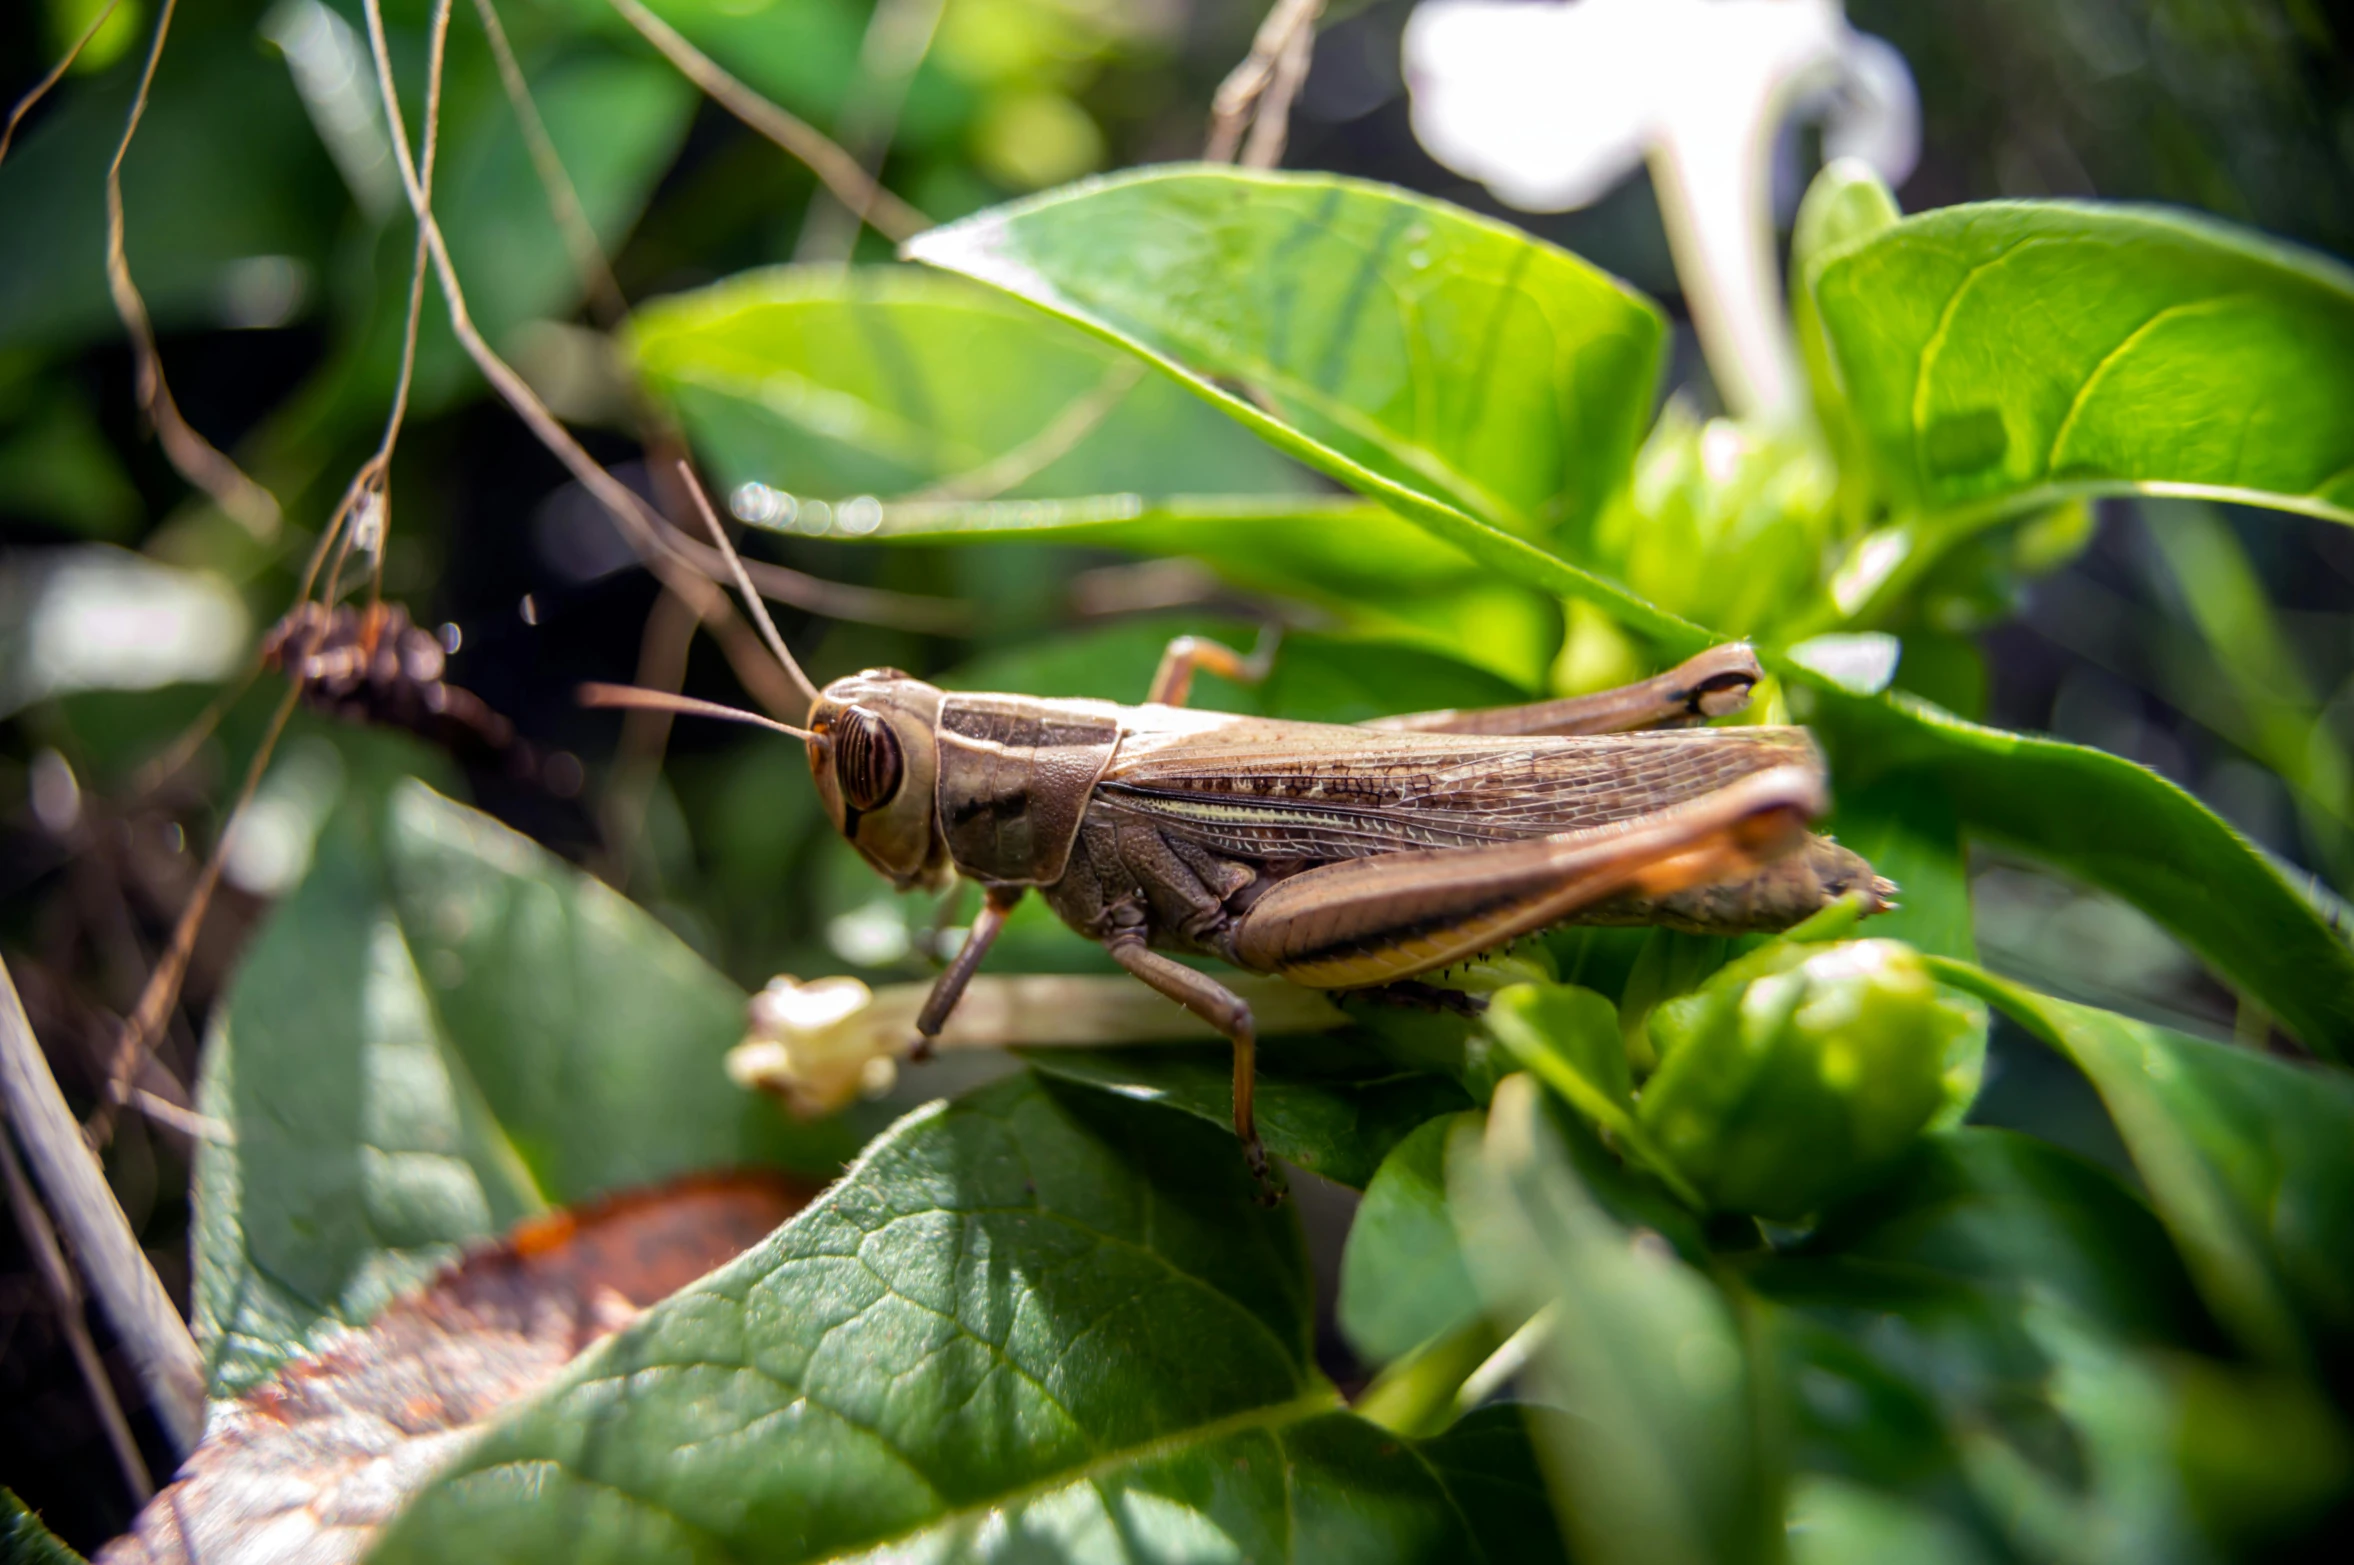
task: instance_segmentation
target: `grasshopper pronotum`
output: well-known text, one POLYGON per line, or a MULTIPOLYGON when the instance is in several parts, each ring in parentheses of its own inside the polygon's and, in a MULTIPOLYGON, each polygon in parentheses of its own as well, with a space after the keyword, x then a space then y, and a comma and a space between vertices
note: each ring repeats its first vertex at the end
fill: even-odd
POLYGON ((1171 642, 1142 704, 947 692, 893 669, 876 669, 811 687, 741 579, 775 652, 810 700, 805 729, 658 692, 584 685, 589 705, 648 705, 760 723, 803 739, 830 821, 875 869, 902 889, 946 889, 963 877, 983 886, 983 909, 917 1018, 922 1040, 936 1037, 1017 901, 1034 888, 1070 927, 1102 944, 1127 972, 1206 1020, 1234 1044, 1234 1123, 1255 1176, 1267 1175, 1252 1116, 1255 1028, 1250 1007, 1214 978, 1163 953, 1184 951, 1324 990, 1367 989, 1408 981, 1561 922, 1656 923, 1719 934, 1784 929, 1850 892, 1878 912, 1896 890, 1857 855, 1806 829, 1826 808, 1823 760, 1803 728, 1692 726, 1744 708, 1761 670, 1746 644, 1720 645, 1653 679, 1598 694, 1497 709, 1427 712, 1354 727, 1197 711, 1185 704, 1197 668, 1247 680, 1265 676, 1268 661, 1188 636, 1171 642))

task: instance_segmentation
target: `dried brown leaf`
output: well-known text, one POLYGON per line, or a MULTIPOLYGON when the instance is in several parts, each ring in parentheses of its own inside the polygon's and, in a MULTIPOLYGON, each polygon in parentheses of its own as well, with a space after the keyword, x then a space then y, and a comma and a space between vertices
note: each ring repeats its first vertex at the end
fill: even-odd
POLYGON ((99 1565, 183 1565, 266 1558, 275 1565, 329 1565, 358 1558, 413 1491, 464 1447, 485 1420, 550 1379, 583 1349, 627 1323, 641 1310, 737 1255, 804 1205, 813 1191, 774 1174, 700 1176, 525 1222, 503 1239, 453 1264, 424 1289, 393 1303, 377 1319, 214 1415, 202 1442, 174 1481, 141 1512, 131 1532, 99 1552, 99 1565))

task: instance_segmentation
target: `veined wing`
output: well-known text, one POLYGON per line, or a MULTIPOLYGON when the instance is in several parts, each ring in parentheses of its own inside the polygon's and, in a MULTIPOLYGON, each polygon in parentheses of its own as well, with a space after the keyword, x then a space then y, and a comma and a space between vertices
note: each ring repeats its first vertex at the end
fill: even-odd
POLYGON ((1821 770, 1820 756, 1805 729, 1785 727, 1678 730, 1603 736, 1494 738, 1400 733, 1299 724, 1246 722, 1204 733, 1127 738, 1093 794, 1097 806, 1241 859, 1327 861, 1409 849, 1464 847, 1556 834, 1635 817, 1716 791, 1739 778, 1782 765, 1821 770))

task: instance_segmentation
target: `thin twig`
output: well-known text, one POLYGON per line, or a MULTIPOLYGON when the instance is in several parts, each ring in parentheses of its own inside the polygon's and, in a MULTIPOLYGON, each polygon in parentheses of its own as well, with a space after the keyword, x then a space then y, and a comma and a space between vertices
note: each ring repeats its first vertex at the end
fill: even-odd
POLYGON ((0 963, 0 1097, 45 1198, 129 1359, 177 1455, 186 1456, 201 1435, 204 1404, 203 1361, 192 1337, 146 1258, 48 1068, 4 963, 0 963))
MULTIPOLYGON (((478 369, 542 443, 607 510, 650 571, 669 588, 691 592, 680 584, 700 568, 697 561, 708 554, 677 533, 650 505, 590 457, 517 372, 491 348, 474 323, 443 234, 421 188, 404 130, 393 138, 396 163, 413 210, 425 231, 453 332, 478 369)), ((878 596, 869 590, 854 595, 784 568, 769 566, 767 591, 784 599, 783 585, 841 617, 859 617, 848 604, 868 605, 878 596)), ((391 73, 378 0, 364 0, 380 93, 388 104, 397 104, 397 89, 391 73)))
POLYGON ((251 659, 235 682, 223 687, 165 751, 143 764, 133 777, 128 791, 133 800, 147 797, 181 771, 192 760, 199 747, 212 735, 225 715, 245 693, 262 669, 258 657, 251 659))
MULTIPOLYGON (((373 511, 371 601, 380 600, 383 561, 390 524, 390 487, 391 465, 411 393, 430 252, 421 225, 413 251, 401 360, 392 402, 377 450, 354 479, 337 513, 342 533, 323 598, 331 604, 338 599, 341 566, 359 528, 349 525, 352 517, 373 511)), ((429 22, 428 77, 421 138, 420 182, 429 206, 432 193, 439 137, 438 130, 451 5, 448 0, 437 0, 429 22)))
POLYGON ((154 1492, 154 1483, 87 1327, 80 1290, 7 1136, 0 1134, 0 1174, 4 1174, 10 1206, 25 1248, 33 1255, 57 1319, 136 1505, 144 1505, 154 1492))
POLYGON ((144 114, 178 0, 163 0, 139 84, 105 181, 106 271, 112 298, 135 352, 137 399, 173 467, 257 538, 266 541, 277 534, 283 517, 276 499, 184 420, 165 379, 149 313, 128 267, 121 171, 144 114))
POLYGON ((62 57, 42 79, 22 97, 9 114, 4 130, 0 130, 0 161, 4 161, 22 121, 55 86, 70 69, 97 33, 118 9, 121 0, 107 0, 106 4, 92 19, 62 57))
POLYGON ((138 1002, 119 1033, 109 1072, 107 1095, 94 1113, 89 1128, 92 1146, 103 1145, 110 1135, 115 1111, 127 1101, 165 1019, 177 999, 203 921, 237 831, 300 695, 300 683, 290 681, 227 815, 221 833, 177 921, 169 943, 149 975, 138 1002))
POLYGON ((1254 36, 1251 52, 1223 81, 1214 98, 1212 124, 1203 159, 1212 163, 1234 161, 1248 127, 1254 131, 1243 161, 1250 167, 1272 167, 1279 161, 1287 132, 1290 106, 1306 76, 1313 46, 1313 28, 1324 7, 1324 0, 1277 0, 1254 36))
POLYGON ((628 304, 542 117, 492 0, 474 0, 475 8, 491 45, 499 74, 535 168, 599 322, 610 331, 628 315, 628 304))
MULTIPOLYGON (((859 56, 859 81, 849 95, 842 117, 843 140, 860 168, 871 179, 879 173, 894 138, 912 80, 933 45, 946 0, 878 0, 869 21, 859 56)), ((832 199, 823 188, 811 198, 793 256, 798 263, 845 264, 851 259, 860 227, 868 221, 868 209, 832 199)))
POLYGON ((1122 359, 1108 366, 1098 385, 1072 399, 1047 425, 1027 440, 983 464, 941 480, 904 496, 899 503, 968 502, 989 499, 1024 481, 1067 454, 1098 427, 1143 378, 1144 366, 1140 360, 1122 359))
POLYGON ((773 104, 719 66, 637 0, 609 0, 615 10, 698 87, 738 119, 804 164, 840 201, 893 242, 903 241, 932 226, 929 218, 875 181, 849 152, 804 121, 773 104))

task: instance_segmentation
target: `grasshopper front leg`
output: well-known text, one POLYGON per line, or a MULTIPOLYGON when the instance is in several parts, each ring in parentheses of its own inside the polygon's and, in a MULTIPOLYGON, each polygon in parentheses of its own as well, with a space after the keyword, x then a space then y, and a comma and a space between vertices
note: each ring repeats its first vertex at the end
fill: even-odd
POLYGON ((1008 915, 1023 895, 1024 887, 986 887, 983 905, 956 957, 936 980, 917 1018, 917 1041, 909 1056, 918 1062, 931 1058, 935 1042, 967 985, 1001 931, 1008 915))
POLYGON ((1657 898, 1690 888, 1753 875, 1807 841, 1806 824, 1825 807, 1822 781, 1807 768, 1788 766, 1760 772, 1697 799, 1647 816, 1574 832, 1478 847, 1385 854, 1330 863, 1278 881, 1252 902, 1232 932, 1235 957, 1245 967, 1327 989, 1376 987, 1435 971, 1567 919, 1586 907, 1622 895, 1657 898))

